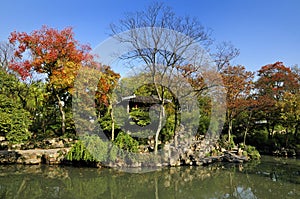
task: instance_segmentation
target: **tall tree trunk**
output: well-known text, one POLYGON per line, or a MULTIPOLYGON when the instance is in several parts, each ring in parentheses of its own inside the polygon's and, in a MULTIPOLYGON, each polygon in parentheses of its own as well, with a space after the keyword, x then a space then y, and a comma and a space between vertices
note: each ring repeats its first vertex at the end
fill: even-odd
POLYGON ((112 122, 111 125, 112 125, 111 134, 112 132, 111 139, 113 142, 115 138, 115 125, 114 114, 112 105, 110 105, 110 114, 112 122))
POLYGON ((179 109, 179 104, 177 100, 176 99, 175 110, 175 121, 174 136, 174 140, 175 146, 176 148, 178 143, 177 134, 178 129, 180 129, 180 125, 178 121, 180 112, 179 109))
POLYGON ((249 127, 251 118, 252 116, 252 112, 251 110, 247 123, 246 128, 244 134, 243 141, 244 147, 246 144, 246 139, 249 127))
POLYGON ((244 133, 243 140, 243 144, 245 147, 246 143, 246 139, 248 131, 248 126, 247 126, 244 133))
POLYGON ((62 125, 61 128, 62 135, 66 134, 65 133, 66 126, 65 122, 66 118, 65 117, 65 113, 63 109, 64 104, 63 103, 63 102, 60 98, 58 94, 56 94, 57 100, 58 98, 58 103, 61 116, 62 119, 61 124, 62 125))
POLYGON ((155 142, 154 153, 156 156, 158 149, 158 142, 159 134, 162 128, 162 124, 165 113, 164 112, 164 87, 161 87, 161 92, 160 94, 159 89, 154 77, 155 77, 153 74, 153 80, 156 92, 161 103, 160 105, 159 122, 156 132, 155 137, 155 142))
POLYGON ((228 143, 230 144, 231 143, 231 139, 232 127, 232 119, 230 119, 228 126, 228 143))
POLYGON ((165 116, 164 109, 164 102, 162 102, 162 105, 161 103, 160 107, 159 122, 155 137, 155 144, 154 153, 157 154, 158 148, 158 142, 159 134, 162 128, 162 124, 164 116, 165 116))

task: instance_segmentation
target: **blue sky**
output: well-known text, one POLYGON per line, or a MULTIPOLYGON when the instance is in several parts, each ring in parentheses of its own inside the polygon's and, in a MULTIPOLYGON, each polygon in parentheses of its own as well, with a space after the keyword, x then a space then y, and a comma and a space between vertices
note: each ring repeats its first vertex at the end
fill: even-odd
MULTIPOLYGON (((173 8, 178 15, 188 15, 197 17, 203 25, 213 30, 212 37, 216 42, 229 41, 233 43, 241 52, 240 56, 234 60, 234 64, 240 64, 245 66, 249 70, 258 70, 261 66, 278 61, 283 61, 288 67, 300 63, 300 0, 185 0, 166 0, 162 2, 173 8)), ((110 22, 116 22, 122 17, 125 12, 140 10, 147 6, 152 1, 148 0, 87 0, 83 1, 69 0, 51 0, 46 1, 38 0, 2 0, 0 4, 1 9, 0 16, 0 40, 7 40, 9 33, 15 30, 20 31, 30 32, 44 25, 61 29, 65 27, 70 26, 74 28, 75 38, 82 43, 89 43, 91 47, 95 47, 108 37, 110 22)))

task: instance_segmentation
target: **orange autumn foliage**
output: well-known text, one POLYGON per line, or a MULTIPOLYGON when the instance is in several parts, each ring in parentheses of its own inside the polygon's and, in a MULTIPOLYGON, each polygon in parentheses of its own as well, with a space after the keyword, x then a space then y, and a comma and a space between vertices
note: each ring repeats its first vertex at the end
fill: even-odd
POLYGON ((72 83, 81 65, 92 60, 93 57, 88 52, 92 49, 87 45, 81 45, 78 41, 74 39, 74 34, 71 28, 66 28, 60 31, 56 29, 44 26, 39 30, 35 30, 29 34, 24 32, 12 32, 10 36, 9 41, 16 47, 15 56, 21 58, 21 61, 16 62, 14 61, 10 63, 10 68, 17 73, 24 79, 31 76, 32 71, 39 73, 47 74, 48 81, 58 88, 64 88, 72 87, 72 83))

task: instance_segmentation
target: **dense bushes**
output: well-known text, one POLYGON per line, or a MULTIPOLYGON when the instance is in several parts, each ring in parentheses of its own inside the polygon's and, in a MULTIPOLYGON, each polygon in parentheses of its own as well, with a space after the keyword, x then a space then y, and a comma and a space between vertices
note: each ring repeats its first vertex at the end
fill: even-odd
POLYGON ((7 140, 12 142, 15 143, 19 143, 27 140, 30 138, 31 134, 28 129, 31 123, 30 117, 30 113, 22 108, 20 104, 19 104, 14 100, 9 98, 2 94, 0 94, 0 134, 5 136, 7 140))
POLYGON ((21 95, 21 84, 15 76, 6 72, 0 68, 0 135, 5 136, 7 140, 13 143, 20 143, 29 139, 31 135, 29 128, 32 122, 31 115, 29 111, 25 109, 24 105, 17 95, 21 95))
POLYGON ((123 158, 129 155, 127 152, 135 153, 139 151, 138 150, 139 143, 135 140, 129 135, 122 132, 118 134, 118 135, 114 142, 114 143, 102 141, 100 137, 95 135, 87 136, 82 136, 72 147, 66 157, 66 160, 73 161, 100 162, 104 163, 105 162, 115 161, 118 157, 123 158))
POLYGON ((115 145, 121 149, 125 150, 129 152, 137 152, 138 150, 139 143, 129 135, 125 133, 121 132, 122 133, 119 133, 115 141, 115 145))

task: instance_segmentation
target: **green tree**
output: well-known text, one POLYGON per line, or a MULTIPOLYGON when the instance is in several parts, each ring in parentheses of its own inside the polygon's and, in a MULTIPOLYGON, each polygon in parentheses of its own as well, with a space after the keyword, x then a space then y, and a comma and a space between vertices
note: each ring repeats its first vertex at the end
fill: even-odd
POLYGON ((29 128, 32 122, 30 112, 24 109, 21 102, 15 93, 15 89, 21 84, 15 76, 11 74, 6 73, 6 71, 0 69, 0 134, 5 136, 8 140, 14 143, 19 143, 28 140, 31 136, 31 132, 29 132, 29 128))

